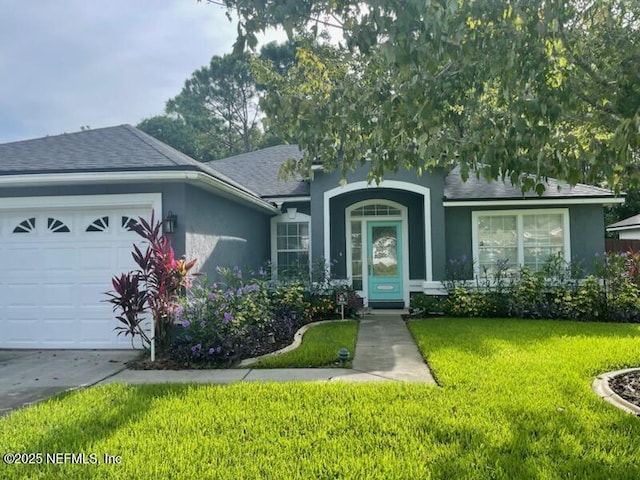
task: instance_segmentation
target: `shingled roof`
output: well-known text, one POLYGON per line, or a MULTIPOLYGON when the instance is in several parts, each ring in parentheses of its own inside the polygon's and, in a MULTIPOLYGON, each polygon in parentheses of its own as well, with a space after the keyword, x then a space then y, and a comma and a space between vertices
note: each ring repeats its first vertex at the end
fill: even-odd
POLYGON ((241 183, 264 198, 273 197, 300 196, 308 196, 310 192, 309 184, 299 177, 283 181, 279 180, 278 176, 281 165, 287 160, 293 158, 298 159, 302 158, 302 153, 297 145, 278 145, 246 153, 223 159, 208 162, 209 167, 241 183))
POLYGON ((32 174, 43 174, 93 172, 162 171, 174 170, 202 172, 257 197, 256 193, 247 188, 244 184, 233 180, 160 141, 129 125, 118 126, 89 130, 22 141, 0 144, 0 176, 32 174))
MULTIPOLYGON (((303 154, 297 145, 279 145, 206 163, 201 163, 130 125, 111 127, 45 137, 37 139, 0 144, 0 176, 55 173, 147 171, 194 171, 206 174, 258 198, 310 196, 309 183, 299 177, 285 181, 279 180, 278 176, 281 165, 290 158, 300 159, 303 154)), ((573 187, 553 179, 548 180, 546 190, 541 197, 534 192, 528 192, 523 195, 520 188, 512 186, 509 182, 496 181, 490 182, 472 175, 466 182, 462 181, 459 168, 455 168, 445 178, 444 200, 448 202, 494 200, 539 199, 558 200, 572 198, 613 198, 613 192, 602 188, 580 184, 573 187)))
MULTIPOLYGON (((299 178, 283 182, 278 179, 278 172, 283 162, 290 158, 301 159, 302 153, 297 145, 279 145, 207 163, 214 169, 243 184, 264 198, 290 196, 308 196, 310 191, 308 183, 299 178)), ((557 200, 575 198, 610 198, 614 196, 610 190, 588 185, 579 184, 572 187, 567 184, 554 179, 548 179, 545 192, 540 196, 531 190, 523 195, 519 187, 515 187, 508 181, 490 181, 472 175, 465 183, 462 179, 459 167, 455 167, 445 178, 445 201, 519 200, 524 199, 542 199, 557 200)))
POLYGON ((597 197, 609 198, 614 196, 613 191, 602 188, 583 184, 572 186, 549 177, 545 185, 546 190, 540 197, 535 191, 528 191, 524 195, 519 187, 514 187, 509 180, 503 181, 499 180, 490 182, 483 178, 478 178, 473 174, 464 182, 460 173, 460 168, 456 166, 445 178, 445 201, 464 201, 534 199, 547 199, 592 198, 597 197))
POLYGON ((640 228, 640 214, 637 214, 609 225, 606 227, 608 231, 613 231, 624 230, 632 228, 640 228))

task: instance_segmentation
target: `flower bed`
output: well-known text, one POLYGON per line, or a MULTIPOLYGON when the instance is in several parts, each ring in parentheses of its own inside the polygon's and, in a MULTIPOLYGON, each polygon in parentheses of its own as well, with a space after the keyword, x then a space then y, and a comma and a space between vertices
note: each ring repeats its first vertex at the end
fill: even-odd
POLYGON ((526 267, 516 268, 503 261, 497 261, 490 271, 486 269, 472 281, 474 271, 472 263, 466 259, 450 260, 448 266, 448 278, 445 283, 448 293, 447 297, 429 297, 421 294, 412 296, 411 308, 421 313, 433 312, 458 317, 502 317, 568 319, 588 321, 640 322, 640 252, 612 253, 594 256, 587 275, 584 261, 567 262, 560 256, 551 256, 540 270, 535 272, 526 267))
MULTIPOLYGON (((267 271, 261 271, 245 280, 241 270, 237 268, 218 268, 218 273, 223 280, 208 286, 195 283, 171 310, 174 320, 174 332, 170 346, 167 350, 160 352, 158 366, 162 368, 209 368, 233 366, 243 359, 255 357, 275 351, 291 343, 297 330, 308 323, 337 317, 335 300, 337 288, 344 291, 346 287, 333 287, 328 283, 320 288, 317 284, 311 287, 298 282, 277 284, 269 281, 267 271)), ((153 368, 154 364, 144 361, 131 363, 133 368, 153 368)))

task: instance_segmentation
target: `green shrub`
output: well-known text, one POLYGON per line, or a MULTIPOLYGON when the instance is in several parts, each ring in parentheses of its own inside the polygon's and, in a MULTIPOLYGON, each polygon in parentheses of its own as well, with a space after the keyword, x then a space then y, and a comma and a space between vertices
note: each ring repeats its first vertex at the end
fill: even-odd
POLYGON ((446 300, 446 297, 441 296, 427 295, 423 293, 413 293, 410 298, 410 309, 412 312, 439 313, 443 312, 443 304, 446 300))
MULTIPOLYGON (((611 253, 596 257, 594 264, 594 274, 584 278, 584 261, 567 262, 561 255, 551 255, 538 273, 522 266, 515 275, 505 262, 498 261, 491 269, 483 269, 482 275, 473 282, 460 279, 460 272, 465 270, 462 261, 450 262, 457 277, 450 277, 445 283, 450 294, 444 304, 444 313, 453 316, 488 317, 561 318, 585 320, 639 322, 640 318, 640 253, 630 252, 625 254, 611 253)), ((414 304, 427 301, 418 297, 414 304)))
POLYGON ((450 316, 463 317, 477 317, 484 316, 487 309, 487 296, 482 292, 476 289, 471 289, 461 286, 456 286, 453 292, 443 304, 445 314, 450 316))
POLYGON ((605 318, 606 314, 606 307, 604 299, 604 293, 598 279, 593 275, 589 275, 585 280, 578 288, 576 294, 572 297, 568 303, 568 307, 571 313, 570 316, 576 319, 589 319, 600 320, 605 318))

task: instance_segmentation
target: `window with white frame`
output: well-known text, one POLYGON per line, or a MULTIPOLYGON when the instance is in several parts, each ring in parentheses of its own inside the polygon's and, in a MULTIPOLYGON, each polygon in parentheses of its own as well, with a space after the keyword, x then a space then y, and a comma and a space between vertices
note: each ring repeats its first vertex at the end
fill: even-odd
POLYGON ((274 276, 280 277, 308 275, 310 267, 310 216, 300 213, 293 213, 289 212, 273 218, 271 226, 272 234, 272 260, 274 276))
POLYGON ((499 264, 503 263, 508 271, 515 272, 519 266, 527 266, 533 271, 540 271, 549 257, 560 254, 565 260, 570 261, 569 240, 569 218, 568 209, 549 209, 545 210, 497 211, 477 211, 472 213, 474 259, 478 273, 494 272, 499 264))

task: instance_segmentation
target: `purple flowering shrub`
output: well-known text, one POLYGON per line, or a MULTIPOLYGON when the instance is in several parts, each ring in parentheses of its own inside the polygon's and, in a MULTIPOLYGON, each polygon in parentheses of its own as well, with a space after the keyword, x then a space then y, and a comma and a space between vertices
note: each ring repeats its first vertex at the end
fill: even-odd
POLYGON ((194 285, 186 296, 173 312, 176 328, 171 354, 174 359, 186 363, 230 364, 243 357, 246 351, 250 350, 256 339, 266 336, 269 327, 273 320, 273 311, 265 282, 260 279, 253 279, 247 282, 243 281, 241 271, 236 268, 232 270, 219 268, 219 272, 225 281, 208 286, 194 285))
POLYGON ((184 365, 200 364, 228 366, 242 359, 266 353, 291 342, 296 331, 309 320, 301 286, 297 285, 272 286, 267 282, 266 272, 261 271, 246 281, 238 267, 232 269, 218 268, 218 272, 224 281, 207 286, 193 285, 187 295, 174 310, 175 333, 170 356, 184 365))
MULTIPOLYGON (((206 365, 228 366, 242 359, 256 356, 273 351, 290 343, 296 331, 302 326, 310 322, 330 317, 336 318, 335 299, 338 290, 350 293, 349 299, 357 299, 356 294, 344 286, 331 286, 328 281, 318 281, 308 284, 297 281, 281 280, 279 284, 271 281, 268 269, 261 268, 255 275, 252 271, 246 280, 240 268, 225 268, 218 267, 217 271, 222 280, 209 286, 194 284, 172 312, 175 324, 170 354, 171 359, 185 366, 206 365)), ((344 311, 348 315, 358 306, 351 308, 351 301, 344 311)))

